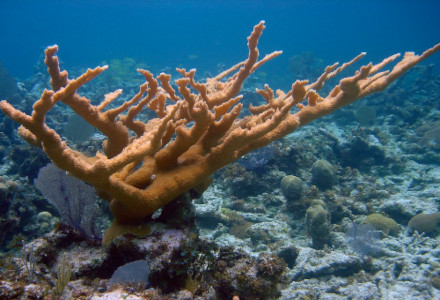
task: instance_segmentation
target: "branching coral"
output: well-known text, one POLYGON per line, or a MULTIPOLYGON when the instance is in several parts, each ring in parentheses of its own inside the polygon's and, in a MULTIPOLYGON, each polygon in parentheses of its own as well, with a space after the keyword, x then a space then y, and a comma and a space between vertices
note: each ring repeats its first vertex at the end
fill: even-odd
POLYGON ((147 80, 132 99, 115 108, 105 109, 121 94, 122 90, 109 93, 99 105, 92 105, 90 100, 77 94, 79 88, 103 72, 107 66, 90 69, 76 79, 68 79, 68 73, 60 70, 57 56, 58 46, 47 47, 45 60, 51 79, 52 90, 45 90, 40 99, 35 102, 32 114, 28 115, 16 109, 6 101, 0 101, 0 109, 9 117, 20 124, 19 133, 29 143, 43 148, 50 159, 60 168, 94 186, 103 198, 107 199, 118 224, 132 223, 150 215, 186 191, 202 183, 214 172, 253 150, 262 147, 312 121, 356 100, 383 89, 413 66, 440 49, 440 43, 419 56, 409 52, 389 71, 379 71, 398 58, 398 54, 385 59, 377 65, 369 64, 360 68, 354 76, 342 79, 326 97, 317 94, 325 82, 362 58, 365 53, 359 55, 347 63, 328 66, 316 82, 296 81, 289 92, 274 91, 267 85, 256 92, 265 98, 266 104, 258 106, 250 106, 251 115, 239 118, 242 107, 239 94, 244 81, 263 64, 281 54, 281 50, 273 52, 260 60, 257 45, 265 26, 263 21, 256 25, 248 39, 249 54, 247 59, 203 83, 195 81, 195 70, 176 69, 183 76, 172 84, 169 75, 162 73, 155 78, 149 71, 137 69, 147 80), (66 104, 85 120, 104 134, 108 138, 103 144, 103 150, 90 157, 69 147, 56 132, 45 123, 46 114, 59 102, 66 104), (135 119, 145 106, 157 113, 157 118, 145 122, 135 119))

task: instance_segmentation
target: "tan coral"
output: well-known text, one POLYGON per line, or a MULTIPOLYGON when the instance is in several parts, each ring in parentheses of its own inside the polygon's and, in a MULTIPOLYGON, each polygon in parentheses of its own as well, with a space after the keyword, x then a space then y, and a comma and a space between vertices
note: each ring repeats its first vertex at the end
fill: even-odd
POLYGON ((377 65, 370 64, 361 68, 354 76, 342 79, 326 97, 318 94, 324 83, 363 57, 363 53, 339 67, 335 64, 328 67, 316 82, 296 81, 289 92, 273 91, 269 86, 257 91, 266 100, 266 104, 250 108, 251 115, 239 118, 242 106, 238 95, 246 78, 264 63, 281 54, 278 50, 260 60, 257 45, 265 26, 263 21, 256 25, 248 39, 249 54, 247 59, 203 83, 195 81, 195 70, 178 69, 183 78, 176 80, 177 92, 170 82, 171 76, 163 73, 156 77, 146 70, 137 70, 145 77, 146 82, 132 99, 115 108, 104 110, 123 92, 119 90, 107 95, 100 105, 92 105, 90 100, 77 94, 77 90, 105 70, 106 66, 88 70, 78 78, 70 80, 66 71, 60 71, 58 59, 55 55, 59 47, 55 46, 47 48, 45 61, 51 78, 52 90, 45 90, 41 97, 34 105, 32 115, 28 115, 16 109, 4 100, 0 102, 0 109, 13 120, 21 124, 19 134, 31 144, 42 147, 52 161, 59 167, 94 186, 110 203, 110 208, 116 219, 116 224, 125 224, 140 221, 188 190, 203 183, 212 173, 248 153, 286 135, 309 122, 372 93, 382 90, 411 67, 440 49, 440 43, 419 56, 409 53, 389 71, 378 73, 386 64, 397 59, 398 55, 393 55, 377 65), (68 105, 79 115, 108 138, 103 145, 103 151, 89 157, 69 147, 55 131, 48 127, 45 121, 46 114, 59 102, 68 105), (145 106, 157 113, 157 118, 145 122, 135 119, 145 106))

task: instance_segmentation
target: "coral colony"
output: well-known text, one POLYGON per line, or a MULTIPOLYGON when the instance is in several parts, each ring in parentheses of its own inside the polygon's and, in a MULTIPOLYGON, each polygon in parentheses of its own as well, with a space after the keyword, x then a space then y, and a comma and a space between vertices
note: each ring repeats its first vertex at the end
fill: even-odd
POLYGON ((146 82, 140 86, 140 91, 130 100, 115 108, 106 109, 123 91, 117 90, 108 94, 99 105, 92 105, 90 100, 78 94, 78 89, 106 70, 107 66, 90 69, 76 79, 69 79, 67 71, 60 71, 56 45, 47 48, 45 61, 51 78, 52 90, 46 90, 34 104, 32 114, 28 115, 14 107, 5 100, 0 102, 0 109, 13 120, 21 124, 18 132, 28 143, 42 148, 56 166, 95 187, 101 197, 108 200, 115 221, 107 232, 107 239, 112 239, 119 232, 121 226, 134 225, 175 199, 184 192, 201 185, 205 185, 210 175, 251 151, 257 149, 285 136, 300 127, 370 94, 383 90, 412 67, 440 49, 439 43, 419 56, 407 51, 399 62, 395 62, 401 55, 395 54, 375 65, 371 63, 360 68, 353 76, 344 78, 325 97, 318 93, 327 81, 364 57, 364 52, 347 63, 328 66, 316 81, 298 80, 293 83, 290 91, 273 90, 267 85, 257 91, 267 102, 263 105, 249 107, 250 115, 239 117, 242 108, 240 91, 245 80, 263 64, 280 55, 282 51, 275 51, 260 59, 257 45, 265 26, 262 21, 254 27, 248 39, 249 57, 214 77, 200 83, 195 80, 195 70, 176 69, 183 76, 172 83, 170 75, 162 73, 156 77, 147 70, 137 69, 145 78, 146 82), (106 136, 102 151, 90 156, 73 149, 63 141, 60 135, 48 126, 45 119, 48 112, 59 102, 66 104, 76 113, 106 136), (158 117, 147 121, 135 118, 145 107, 155 112, 158 117), (381 71, 392 62, 396 63, 391 70, 381 71))

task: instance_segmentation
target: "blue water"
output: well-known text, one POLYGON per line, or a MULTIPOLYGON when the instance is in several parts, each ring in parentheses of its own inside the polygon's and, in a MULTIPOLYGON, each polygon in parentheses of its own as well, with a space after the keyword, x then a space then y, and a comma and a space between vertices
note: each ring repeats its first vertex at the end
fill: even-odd
MULTIPOLYGON (((218 62, 231 65, 245 58, 247 53, 246 40, 253 26, 261 20, 265 20, 267 27, 260 42, 260 51, 264 54, 273 50, 284 50, 284 55, 273 61, 266 71, 270 74, 287 74, 288 57, 308 51, 328 63, 347 60, 363 51, 369 52, 368 60, 376 61, 391 54, 409 50, 418 52, 440 42, 440 1, 278 1, 239 1, 235 0, 221 1, 142 1, 138 0, 126 1, 76 1, 0 0, 0 60, 13 76, 20 78, 31 76, 44 48, 49 45, 58 44, 60 48, 59 55, 66 68, 74 66, 93 67, 108 59, 130 57, 147 64, 156 73, 166 67, 195 67, 202 71, 216 71, 218 62)), ((432 61, 440 61, 439 54, 432 61)))

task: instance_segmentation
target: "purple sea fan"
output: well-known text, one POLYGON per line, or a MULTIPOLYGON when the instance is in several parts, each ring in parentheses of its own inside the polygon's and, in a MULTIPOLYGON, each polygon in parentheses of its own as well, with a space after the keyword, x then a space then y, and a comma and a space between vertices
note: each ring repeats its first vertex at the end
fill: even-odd
POLYGON ((59 169, 54 164, 50 164, 45 167, 41 168, 38 175, 38 178, 34 180, 34 184, 52 205, 56 207, 61 217, 62 221, 77 229, 80 233, 89 238, 97 240, 101 240, 101 233, 96 227, 95 219, 97 215, 96 197, 96 193, 94 188, 80 180, 66 173, 66 171, 59 169))
POLYGON ((270 145, 267 146, 256 150, 255 150, 247 154, 238 160, 238 163, 242 166, 249 171, 253 171, 257 172, 262 170, 267 163, 272 159, 275 154, 275 150, 274 146, 270 145))
POLYGON ((380 232, 373 227, 372 225, 368 224, 360 224, 352 223, 349 227, 347 234, 347 242, 350 247, 356 252, 363 255, 379 256, 384 252, 379 242, 380 238, 380 232))

